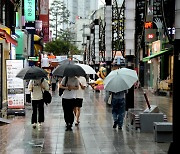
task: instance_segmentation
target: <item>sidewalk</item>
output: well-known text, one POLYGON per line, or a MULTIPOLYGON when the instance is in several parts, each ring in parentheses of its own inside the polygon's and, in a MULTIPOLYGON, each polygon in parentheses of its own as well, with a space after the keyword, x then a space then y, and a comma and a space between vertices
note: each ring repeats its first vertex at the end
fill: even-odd
MULTIPOLYGON (((3 154, 40 154, 38 153, 47 154, 63 154, 67 153, 78 154, 100 154, 104 153, 109 154, 166 154, 169 148, 169 143, 158 143, 154 142, 154 137, 153 133, 141 133, 137 131, 131 130, 127 130, 125 125, 122 130, 114 129, 112 127, 113 123, 111 111, 111 107, 109 107, 103 102, 104 96, 104 92, 96 93, 91 90, 91 88, 87 88, 84 97, 84 101, 81 113, 80 124, 79 126, 73 126, 73 131, 65 131, 65 124, 63 116, 63 112, 61 104, 61 98, 57 94, 53 94, 53 99, 51 104, 47 107, 45 105, 45 123, 39 128, 33 130, 30 123, 31 119, 31 107, 27 105, 26 112, 26 116, 22 117, 18 116, 11 118, 13 120, 11 124, 0 126, 0 153, 3 154)), ((170 101, 170 98, 155 96, 147 93, 150 103, 155 104, 159 106, 161 111, 167 114, 168 119, 172 119, 172 101, 170 101)), ((146 105, 142 91, 135 90, 135 107, 146 108, 146 105)))

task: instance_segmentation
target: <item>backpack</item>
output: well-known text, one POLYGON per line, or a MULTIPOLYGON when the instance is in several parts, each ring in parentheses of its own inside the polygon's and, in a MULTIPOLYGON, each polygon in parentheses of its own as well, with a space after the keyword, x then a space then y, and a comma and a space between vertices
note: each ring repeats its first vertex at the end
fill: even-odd
MULTIPOLYGON (((45 90, 43 92, 42 90, 43 96, 43 100, 46 105, 50 104, 52 99, 51 93, 49 91, 45 90)), ((42 78, 41 80, 41 84, 43 82, 44 78, 42 78)))

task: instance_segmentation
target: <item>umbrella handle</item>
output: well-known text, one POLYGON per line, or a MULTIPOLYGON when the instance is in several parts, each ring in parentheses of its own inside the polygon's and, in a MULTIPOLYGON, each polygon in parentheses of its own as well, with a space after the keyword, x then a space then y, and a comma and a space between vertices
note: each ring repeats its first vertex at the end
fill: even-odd
POLYGON ((144 95, 148 108, 151 109, 151 107, 149 101, 145 92, 144 91, 144 95))

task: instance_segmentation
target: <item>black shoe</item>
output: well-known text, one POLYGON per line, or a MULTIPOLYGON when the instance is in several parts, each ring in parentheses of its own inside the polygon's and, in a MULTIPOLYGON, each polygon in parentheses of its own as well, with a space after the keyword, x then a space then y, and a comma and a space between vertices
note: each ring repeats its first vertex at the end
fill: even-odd
POLYGON ((77 126, 79 125, 80 121, 78 121, 74 124, 77 126))
POLYGON ((65 131, 68 131, 69 129, 70 128, 66 127, 65 131))
POLYGON ((113 127, 114 128, 118 127, 117 126, 117 123, 115 121, 113 127))
POLYGON ((33 129, 36 129, 36 123, 35 123, 33 124, 32 125, 33 129))
POLYGON ((122 127, 120 126, 118 126, 118 129, 122 129, 122 127))
POLYGON ((70 126, 68 130, 71 131, 72 131, 72 128, 70 126))
POLYGON ((68 124, 66 127, 66 131, 72 131, 72 124, 68 124))

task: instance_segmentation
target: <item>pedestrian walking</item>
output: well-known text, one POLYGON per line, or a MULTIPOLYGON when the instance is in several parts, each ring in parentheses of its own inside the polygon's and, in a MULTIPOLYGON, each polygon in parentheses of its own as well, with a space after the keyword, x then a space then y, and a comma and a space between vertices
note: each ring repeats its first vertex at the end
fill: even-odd
POLYGON ((113 128, 117 128, 117 125, 119 129, 122 129, 124 119, 125 113, 125 106, 126 102, 125 99, 125 95, 127 92, 127 90, 123 90, 125 91, 121 91, 116 93, 113 92, 111 93, 112 97, 112 102, 111 100, 112 108, 112 114, 114 122, 113 128))
POLYGON ((51 83, 52 91, 54 92, 56 89, 57 77, 52 75, 51 78, 51 83))
POLYGON ((49 85, 46 79, 42 78, 43 79, 35 80, 30 80, 29 85, 28 83, 28 88, 31 93, 32 109, 32 114, 31 123, 34 129, 37 125, 37 121, 40 127, 44 121, 45 117, 44 119, 44 104, 42 91, 45 90, 49 91, 49 85))
POLYGON ((79 122, 80 114, 80 110, 82 106, 83 100, 83 95, 84 89, 85 89, 87 85, 86 80, 86 78, 82 76, 78 76, 77 78, 79 82, 79 88, 80 89, 76 90, 76 99, 74 105, 74 113, 76 121, 75 125, 79 125, 80 121, 79 122))
POLYGON ((64 113, 64 118, 66 125, 66 131, 70 130, 71 131, 72 131, 72 127, 74 120, 74 114, 73 112, 74 106, 76 95, 76 91, 79 87, 79 82, 77 78, 75 77, 64 77, 61 82, 59 86, 60 88, 64 89, 64 91, 62 95, 62 105, 64 113))

